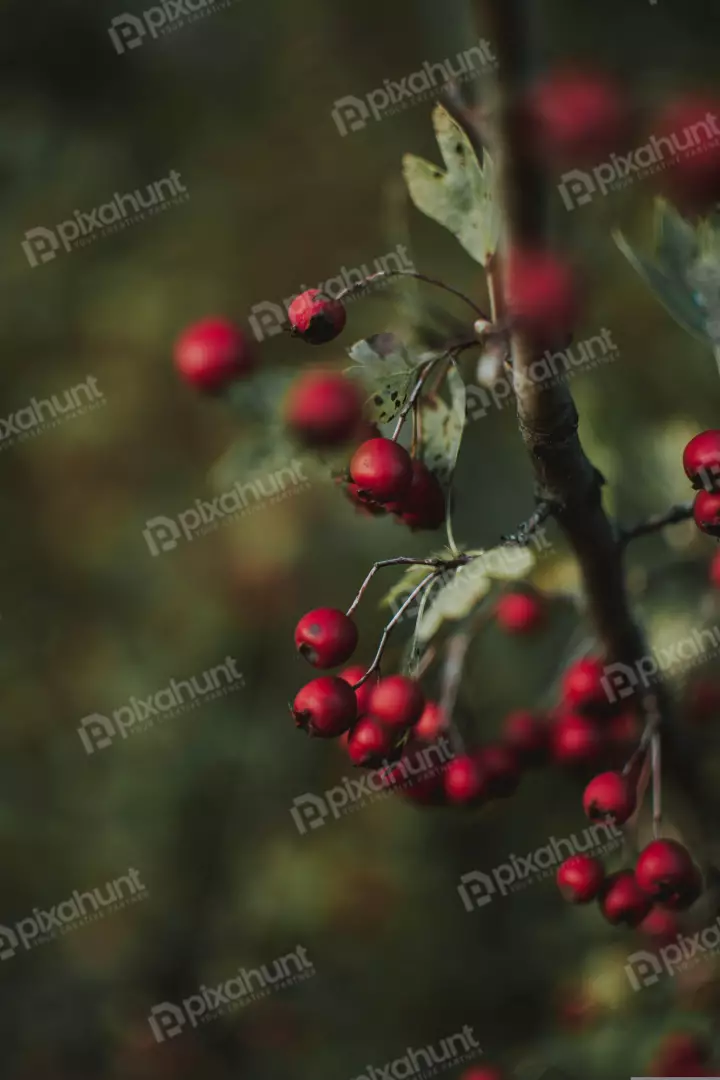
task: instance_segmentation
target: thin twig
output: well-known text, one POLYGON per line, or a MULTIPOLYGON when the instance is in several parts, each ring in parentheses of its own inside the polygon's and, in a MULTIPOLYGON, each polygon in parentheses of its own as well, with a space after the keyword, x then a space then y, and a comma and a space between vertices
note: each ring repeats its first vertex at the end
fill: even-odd
POLYGON ((521 524, 515 533, 500 538, 503 545, 514 546, 527 546, 531 537, 552 514, 553 510, 552 504, 548 501, 542 500, 538 505, 537 509, 525 523, 521 524))
POLYGON ((425 559, 412 557, 401 556, 379 561, 374 564, 363 582, 354 600, 345 615, 351 616, 360 602, 367 588, 378 570, 391 566, 400 565, 410 566, 414 565, 431 567, 436 568, 440 565, 441 561, 436 558, 425 559))
POLYGON ((341 301, 348 297, 362 292, 378 280, 394 277, 410 277, 440 288, 462 300, 481 318, 486 318, 485 313, 465 294, 441 281, 429 277, 417 271, 403 270, 384 270, 370 275, 362 281, 352 284, 344 289, 335 297, 335 301, 341 301))
POLYGON ((422 366, 418 378, 408 399, 398 414, 396 426, 390 440, 394 442, 397 441, 408 413, 415 407, 426 381, 436 364, 447 354, 442 355, 434 358, 422 366))
POLYGON ((366 682, 379 667, 389 637, 393 629, 402 617, 405 611, 419 594, 424 590, 441 571, 436 569, 425 577, 421 583, 410 593, 395 615, 386 626, 383 631, 376 654, 370 666, 360 680, 352 686, 355 691, 366 682))
POLYGON ((630 527, 618 529, 618 545, 622 548, 634 539, 660 531, 667 526, 683 522, 691 518, 693 513, 693 501, 672 506, 666 513, 654 515, 645 521, 630 527))

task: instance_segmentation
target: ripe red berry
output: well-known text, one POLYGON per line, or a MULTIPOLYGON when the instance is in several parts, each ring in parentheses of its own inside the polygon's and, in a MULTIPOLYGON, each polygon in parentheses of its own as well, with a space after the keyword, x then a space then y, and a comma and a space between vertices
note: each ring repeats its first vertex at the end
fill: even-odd
POLYGON ((477 755, 461 755, 454 758, 449 762, 445 770, 444 782, 445 792, 448 802, 458 805, 475 805, 482 801, 487 794, 487 775, 477 755))
POLYGON ((256 359, 253 349, 244 333, 231 322, 223 317, 208 317, 190 326, 177 338, 174 348, 175 365, 182 378, 199 391, 218 392, 235 380, 248 375, 255 367, 256 359))
POLYGON ((412 460, 412 478, 409 488, 401 500, 388 504, 387 509, 396 515, 400 521, 413 530, 435 530, 444 524, 446 513, 445 495, 437 478, 422 461, 412 460))
POLYGON ((649 1067, 655 1077, 683 1077, 712 1076, 713 1070, 706 1067, 710 1054, 708 1045, 695 1034, 688 1032, 674 1032, 665 1037, 653 1061, 649 1067))
POLYGON ((486 793, 489 798, 503 798, 508 797, 516 791, 521 779, 521 772, 519 760, 512 748, 499 743, 484 747, 476 754, 476 760, 486 776, 486 793))
POLYGON ((600 894, 600 905, 603 916, 612 924, 624 924, 632 928, 637 927, 646 917, 652 906, 652 901, 640 888, 632 871, 623 869, 607 878, 600 894))
POLYGON ((564 674, 562 682, 562 695, 565 705, 571 708, 591 712, 607 708, 609 704, 609 699, 604 684, 605 666, 599 658, 584 658, 572 664, 564 674))
POLYGON ((483 1066, 473 1066, 463 1072, 460 1077, 460 1080, 506 1080, 506 1074, 498 1068, 489 1065, 483 1066))
POLYGON ((354 621, 340 610, 329 608, 318 608, 304 615, 297 624, 294 637, 296 648, 310 664, 321 669, 334 667, 348 660, 357 646, 358 632, 354 621))
POLYGON ((299 691, 293 703, 292 710, 297 726, 313 736, 327 738, 339 736, 349 729, 356 719, 357 708, 355 695, 348 683, 338 677, 322 676, 310 682, 299 691))
POLYGON ((586 787, 583 798, 583 805, 586 815, 592 820, 604 820, 610 816, 618 827, 623 824, 634 814, 636 806, 636 790, 630 778, 614 771, 608 771, 596 776, 586 787))
POLYGON ((686 709, 691 720, 695 722, 720 721, 720 683, 715 683, 708 681, 701 681, 691 686, 688 691, 686 709))
POLYGON ((287 310, 292 332, 310 344, 324 344, 334 339, 342 332, 346 322, 346 311, 342 303, 324 295, 318 289, 310 289, 294 299, 287 310))
MULTIPOLYGON (((373 687, 377 684, 378 680, 377 675, 373 674, 370 678, 354 691, 357 702, 357 714, 359 718, 365 716, 369 710, 369 702, 373 687)), ((358 682, 363 678, 365 671, 361 666, 354 666, 346 669, 341 672, 339 677, 348 683, 352 686, 358 682)))
POLYGON ((495 610, 496 618, 499 626, 509 634, 519 634, 530 633, 538 628, 543 621, 544 611, 542 603, 536 595, 525 592, 509 592, 498 599, 495 610))
POLYGON ((348 738, 347 748, 350 758, 357 766, 378 766, 392 751, 394 747, 394 737, 391 731, 374 718, 369 716, 359 720, 353 728, 348 738))
POLYGON ((676 939, 680 932, 680 926, 676 915, 672 912, 659 907, 653 907, 638 928, 641 933, 657 944, 667 944, 676 939))
POLYGON ((720 537, 720 493, 699 491, 695 497, 693 508, 693 517, 696 525, 702 532, 714 537, 720 537))
POLYGON ((380 503, 387 503, 401 500, 410 488, 413 472, 411 459, 407 451, 401 446, 389 439, 383 438, 375 438, 365 442, 353 454, 349 469, 351 480, 357 487, 360 494, 380 503))
POLYGON ((720 589, 720 551, 713 558, 710 565, 708 574, 710 583, 712 585, 716 588, 720 589))
POLYGON ((553 760, 558 764, 571 766, 591 763, 597 759, 604 746, 602 734, 594 720, 581 714, 569 713, 559 717, 550 728, 551 749, 553 760))
POLYGON ((374 717, 395 731, 407 729, 416 723, 421 717, 425 704, 422 690, 417 682, 405 676, 395 675, 383 679, 373 688, 370 696, 369 711, 374 717))
POLYGON ((444 785, 444 773, 448 765, 423 757, 422 752, 428 749, 427 745, 418 742, 412 737, 405 746, 400 760, 389 767, 384 774, 385 787, 392 788, 418 805, 429 806, 441 806, 446 804, 444 785))
POLYGON ((430 701, 425 704, 423 712, 413 729, 413 737, 424 743, 434 743, 447 729, 447 720, 439 704, 430 701))
POLYGON ((586 904, 597 897, 605 879, 605 872, 602 862, 598 859, 585 854, 577 854, 564 861, 558 869, 556 876, 557 885, 564 899, 573 904, 586 904))
POLYGON ((505 298, 508 316, 539 345, 552 346, 565 341, 571 332, 579 314, 579 293, 574 272, 570 266, 551 253, 542 251, 516 250, 509 255, 505 298))
POLYGON ((675 840, 653 840, 639 855, 635 870, 635 876, 639 887, 654 901, 675 910, 684 910, 697 898, 699 872, 686 848, 675 840))
POLYGON ((531 96, 529 111, 530 132, 543 156, 557 162, 579 165, 597 162, 618 148, 626 131, 626 112, 623 93, 605 75, 566 70, 553 73, 535 88, 531 96))
POLYGON ((505 743, 514 750, 522 762, 528 765, 537 765, 546 759, 549 740, 549 726, 544 718, 527 710, 517 710, 508 714, 503 722, 502 736, 505 743))
POLYGON ((641 731, 637 716, 632 712, 627 710, 608 718, 603 730, 611 747, 626 754, 628 748, 636 745, 641 735, 641 731))
POLYGON ((705 212, 720 200, 720 129, 717 123, 720 110, 719 100, 691 97, 683 97, 670 104, 659 118, 655 130, 656 137, 671 141, 675 152, 666 154, 666 166, 660 175, 661 185, 671 200, 683 213, 692 214, 705 212))
POLYGON ((709 491, 720 491, 720 430, 707 430, 698 434, 686 445, 683 455, 683 466, 686 474, 695 489, 709 491))
POLYGON ((351 440, 362 417, 362 394, 357 384, 338 372, 307 372, 299 377, 290 388, 285 407, 285 419, 288 427, 299 441, 308 446, 315 447, 336 446, 351 440))

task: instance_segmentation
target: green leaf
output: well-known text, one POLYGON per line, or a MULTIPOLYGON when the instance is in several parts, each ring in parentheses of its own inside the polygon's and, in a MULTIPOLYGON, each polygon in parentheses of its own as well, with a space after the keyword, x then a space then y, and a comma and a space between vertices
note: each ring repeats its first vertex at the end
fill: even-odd
POLYGON ((267 480, 270 484, 274 475, 290 475, 285 470, 291 470, 299 478, 310 479, 309 468, 323 468, 301 453, 297 447, 278 425, 269 425, 262 436, 244 437, 235 440, 209 471, 208 480, 214 491, 226 491, 237 481, 251 483, 257 480, 267 480))
POLYGON ((613 234, 618 247, 641 277, 674 319, 689 332, 707 341, 706 316, 695 298, 689 285, 679 280, 664 268, 660 266, 636 252, 619 231, 613 234))
MULTIPOLYGON (((421 582, 433 568, 426 565, 412 565, 405 570, 401 578, 393 585, 380 602, 380 607, 392 607, 397 608, 400 604, 421 582)), ((437 555, 428 556, 432 558, 438 558, 443 559, 451 557, 449 551, 445 550, 437 555)))
POLYGON ((500 230, 500 215, 495 194, 496 178, 494 165, 488 154, 484 153, 482 166, 465 132, 442 106, 437 106, 433 112, 433 124, 440 151, 446 166, 446 171, 420 157, 407 153, 403 159, 403 173, 411 199, 420 211, 452 232, 464 248, 478 263, 485 265, 497 248, 500 230))
POLYGON ((655 204, 655 219, 656 251, 659 263, 668 269, 669 275, 682 284, 686 284, 688 271, 698 257, 700 248, 698 235, 692 225, 682 217, 666 200, 658 199, 655 204))
POLYGON ((422 400, 421 410, 422 422, 422 456, 425 463, 435 474, 446 489, 450 488, 456 465, 466 421, 466 387, 456 367, 452 366, 449 370, 445 380, 450 392, 452 404, 448 405, 444 400, 437 396, 422 400))
POLYGON ((365 409, 369 421, 380 424, 390 422, 399 414, 409 397, 416 378, 415 373, 420 361, 415 361, 406 346, 393 334, 383 333, 355 343, 347 352, 355 364, 347 369, 347 374, 358 379, 370 395, 365 409))

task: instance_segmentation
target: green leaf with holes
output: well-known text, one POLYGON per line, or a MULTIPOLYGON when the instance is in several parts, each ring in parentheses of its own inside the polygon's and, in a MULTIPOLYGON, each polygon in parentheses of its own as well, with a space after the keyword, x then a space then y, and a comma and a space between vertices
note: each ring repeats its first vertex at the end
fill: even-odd
POLYGON ((357 379, 364 387, 369 396, 366 405, 366 416, 373 423, 387 423, 396 418, 408 400, 416 379, 416 373, 421 361, 412 355, 409 349, 392 333, 382 333, 356 343, 347 351, 354 364, 345 372, 350 376, 357 379))

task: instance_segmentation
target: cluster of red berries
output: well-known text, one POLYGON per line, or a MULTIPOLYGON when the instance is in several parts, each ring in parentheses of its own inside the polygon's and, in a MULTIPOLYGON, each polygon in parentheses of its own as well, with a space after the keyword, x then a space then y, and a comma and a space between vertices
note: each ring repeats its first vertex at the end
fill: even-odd
POLYGON ((720 430, 708 430, 697 435, 688 443, 684 450, 683 461, 684 470, 693 487, 697 492, 693 506, 693 517, 698 528, 709 535, 720 538, 720 430))

